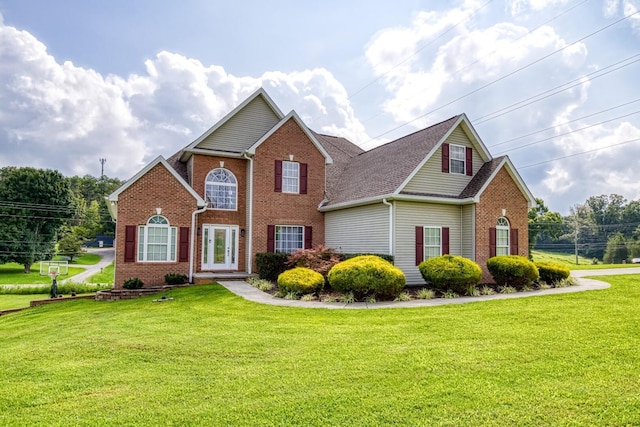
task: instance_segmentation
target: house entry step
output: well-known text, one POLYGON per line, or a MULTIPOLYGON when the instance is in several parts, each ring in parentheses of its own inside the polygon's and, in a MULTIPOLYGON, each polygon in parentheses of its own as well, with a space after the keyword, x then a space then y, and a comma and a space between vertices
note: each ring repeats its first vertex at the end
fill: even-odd
POLYGON ((246 272, 202 272, 193 274, 193 280, 195 284, 202 284, 214 282, 218 280, 244 280, 255 275, 250 274, 246 272))

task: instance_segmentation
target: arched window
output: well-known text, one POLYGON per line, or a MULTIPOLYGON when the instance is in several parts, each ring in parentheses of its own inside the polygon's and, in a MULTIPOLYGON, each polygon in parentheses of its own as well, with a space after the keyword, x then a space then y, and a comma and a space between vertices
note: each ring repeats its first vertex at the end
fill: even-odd
POLYGON ((228 210, 237 210, 237 181, 233 173, 226 169, 219 168, 213 170, 207 175, 205 183, 205 199, 208 203, 208 207, 213 209, 228 210))
POLYGON ((504 217, 500 217, 497 221, 496 226, 496 255, 510 255, 510 244, 509 240, 510 230, 510 225, 508 220, 504 217))
POLYGON ((149 218, 147 225, 139 226, 138 231, 138 261, 143 262, 176 262, 176 237, 177 227, 171 227, 168 220, 164 216, 156 215, 149 218))

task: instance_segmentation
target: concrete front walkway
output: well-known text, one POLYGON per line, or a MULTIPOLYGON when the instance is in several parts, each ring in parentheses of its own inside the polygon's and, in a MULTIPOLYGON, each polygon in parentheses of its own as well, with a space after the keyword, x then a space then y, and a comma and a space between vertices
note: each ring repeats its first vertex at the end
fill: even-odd
POLYGON ((428 300, 415 300, 398 302, 386 301, 369 304, 362 302, 347 304, 337 302, 333 303, 314 301, 284 300, 263 292, 243 281, 217 281, 223 286, 233 293, 247 300, 264 304, 293 307, 340 309, 361 309, 366 308, 370 309, 387 308, 407 308, 444 305, 449 304, 462 304, 483 301, 530 297, 607 289, 611 284, 597 280, 585 278, 585 276, 596 276, 630 274, 640 274, 640 268, 625 268, 621 269, 589 270, 578 270, 572 271, 572 276, 576 278, 579 284, 575 286, 509 294, 499 294, 475 297, 445 298, 439 298, 428 300))

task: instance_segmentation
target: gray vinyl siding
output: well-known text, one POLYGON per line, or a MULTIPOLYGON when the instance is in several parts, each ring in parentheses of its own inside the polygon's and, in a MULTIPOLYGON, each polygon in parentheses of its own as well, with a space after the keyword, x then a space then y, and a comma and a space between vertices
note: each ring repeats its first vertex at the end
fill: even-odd
POLYGON ((415 263, 415 226, 449 227, 449 233, 450 255, 463 255, 462 207, 457 205, 450 205, 409 202, 396 202, 395 219, 395 246, 394 250, 395 260, 395 265, 405 273, 408 285, 424 285, 424 281, 415 263))
POLYGON ((279 118, 263 99, 262 97, 257 97, 196 146, 198 148, 225 151, 241 152, 247 149, 257 141, 279 122, 279 118))
POLYGON ((188 182, 191 187, 193 187, 193 156, 190 156, 187 162, 187 170, 188 182))
POLYGON ((381 203, 375 204, 334 211, 325 213, 325 245, 345 253, 360 253, 365 252, 389 254, 389 207, 381 203))
POLYGON ((461 255, 466 258, 475 260, 475 250, 474 246, 475 238, 475 205, 471 204, 469 205, 465 205, 461 207, 461 223, 462 227, 461 244, 461 255))
MULTIPOLYGON (((442 173, 442 146, 435 153, 416 174, 405 187, 403 191, 433 194, 438 194, 454 196, 458 196, 473 177, 460 174, 442 173)), ((472 164, 473 175, 475 175, 484 163, 478 151, 462 129, 457 127, 445 142, 449 144, 453 144, 472 148, 473 157, 472 164)))

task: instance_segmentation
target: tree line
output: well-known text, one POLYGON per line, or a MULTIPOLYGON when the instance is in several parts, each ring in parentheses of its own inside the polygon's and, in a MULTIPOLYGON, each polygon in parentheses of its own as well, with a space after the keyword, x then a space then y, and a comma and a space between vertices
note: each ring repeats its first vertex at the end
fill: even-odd
POLYGON ((28 273, 32 264, 39 261, 51 259, 56 253, 72 257, 79 253, 83 243, 93 239, 98 235, 114 235, 115 225, 111 220, 106 203, 105 197, 119 187, 124 182, 117 179, 104 176, 97 178, 89 175, 66 177, 57 171, 23 167, 5 167, 0 169, 0 263, 16 262, 24 266, 24 271, 28 273))
POLYGON ((594 260, 594 262, 615 263, 629 262, 635 258, 640 258, 640 201, 636 200, 629 201, 620 194, 591 196, 582 204, 571 206, 569 215, 563 216, 556 212, 550 212, 541 199, 537 199, 539 207, 529 210, 529 239, 531 248, 577 254, 594 260))

